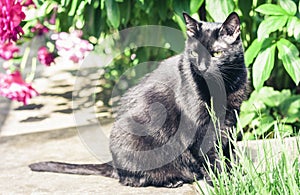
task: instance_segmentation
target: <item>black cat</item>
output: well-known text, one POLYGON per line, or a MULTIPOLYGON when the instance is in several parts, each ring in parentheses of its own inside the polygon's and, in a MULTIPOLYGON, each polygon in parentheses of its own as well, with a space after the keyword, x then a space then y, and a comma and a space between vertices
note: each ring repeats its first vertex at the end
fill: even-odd
POLYGON ((34 171, 44 171, 77 174, 97 174, 117 178, 122 184, 135 187, 150 186, 178 187, 185 183, 192 183, 195 178, 199 179, 205 177, 210 180, 204 169, 205 163, 203 152, 209 157, 210 166, 215 170, 220 168, 217 161, 218 157, 214 147, 215 135, 208 107, 211 107, 211 98, 213 100, 217 117, 221 119, 219 132, 222 132, 222 145, 226 155, 229 155, 228 139, 223 135, 236 125, 235 111, 239 112, 241 104, 246 94, 247 74, 244 62, 243 48, 240 36, 240 22, 237 13, 231 13, 223 24, 219 23, 198 22, 184 13, 188 36, 184 52, 161 62, 158 68, 143 78, 139 84, 133 87, 122 97, 119 111, 110 136, 110 148, 113 158, 112 162, 98 165, 78 165, 54 162, 43 162, 31 164, 30 168, 34 171))

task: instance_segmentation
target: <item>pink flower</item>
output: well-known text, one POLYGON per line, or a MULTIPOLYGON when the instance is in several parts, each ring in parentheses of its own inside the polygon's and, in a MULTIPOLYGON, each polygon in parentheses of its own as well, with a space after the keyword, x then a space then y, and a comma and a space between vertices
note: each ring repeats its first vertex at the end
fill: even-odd
POLYGON ((8 41, 12 40, 15 41, 19 38, 21 34, 25 34, 24 33, 20 24, 23 19, 25 19, 25 15, 22 11, 22 8, 21 3, 15 0, 0 0, 0 8, 1 6, 0 15, 0 40, 2 43, 8 41))
POLYGON ((8 43, 1 44, 0 42, 0 57, 6 60, 8 60, 12 58, 13 58, 14 53, 15 53, 19 52, 19 48, 13 43, 12 42, 8 42, 8 43))
POLYGON ((53 61, 54 63, 54 55, 48 51, 47 47, 43 46, 39 48, 38 53, 38 60, 43 64, 47 66, 50 66, 53 61))
POLYGON ((66 58, 74 62, 75 63, 77 63, 83 60, 92 49, 93 51, 93 45, 91 44, 86 40, 81 39, 82 33, 82 31, 77 30, 70 33, 62 32, 58 34, 54 34, 50 37, 57 42, 55 42, 55 44, 58 51, 58 55, 62 57, 66 58))
POLYGON ((32 29, 31 27, 31 32, 36 33, 38 35, 42 35, 49 32, 49 29, 47 27, 40 23, 37 23, 32 29))
POLYGON ((56 17, 58 8, 59 7, 55 5, 53 9, 53 15, 52 13, 51 17, 48 22, 49 22, 49 24, 55 25, 56 21, 56 17))
POLYGON ((8 98, 12 100, 17 100, 15 101, 23 102, 24 105, 28 104, 30 98, 31 98, 38 95, 38 92, 29 84, 24 82, 19 71, 17 71, 11 74, 1 74, 0 72, 0 95, 8 98))

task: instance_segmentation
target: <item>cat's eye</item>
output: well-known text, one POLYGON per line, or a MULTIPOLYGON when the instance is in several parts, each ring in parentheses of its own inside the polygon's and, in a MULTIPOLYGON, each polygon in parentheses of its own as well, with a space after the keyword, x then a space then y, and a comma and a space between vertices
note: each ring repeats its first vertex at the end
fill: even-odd
POLYGON ((214 57, 221 57, 223 53, 223 51, 215 51, 217 52, 213 52, 212 55, 214 57))
POLYGON ((197 58, 198 57, 198 53, 194 51, 191 51, 190 53, 192 57, 197 58))

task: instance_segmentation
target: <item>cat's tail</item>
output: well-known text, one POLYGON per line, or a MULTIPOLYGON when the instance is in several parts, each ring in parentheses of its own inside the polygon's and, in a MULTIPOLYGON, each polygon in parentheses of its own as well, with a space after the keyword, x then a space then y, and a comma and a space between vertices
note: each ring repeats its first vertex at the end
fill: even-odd
POLYGON ((116 178, 116 175, 113 167, 110 162, 102 164, 72 164, 68 163, 56 162, 49 161, 47 162, 41 162, 30 164, 29 166, 32 171, 43 172, 47 172, 64 173, 69 174, 88 175, 101 175, 103 176, 116 178))

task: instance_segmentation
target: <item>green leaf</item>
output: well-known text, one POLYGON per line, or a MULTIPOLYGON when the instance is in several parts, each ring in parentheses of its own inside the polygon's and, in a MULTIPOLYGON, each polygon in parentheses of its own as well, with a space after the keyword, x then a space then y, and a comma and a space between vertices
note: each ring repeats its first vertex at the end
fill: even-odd
POLYGON ((61 5, 65 7, 67 7, 71 1, 72 0, 61 0, 61 5))
POLYGON ((57 7, 57 3, 53 2, 50 2, 46 10, 46 14, 48 14, 52 12, 55 7, 57 7))
POLYGON ((257 129, 256 128, 256 132, 258 135, 262 135, 267 132, 268 132, 268 131, 276 122, 272 116, 268 115, 263 115, 259 120, 259 125, 257 129))
POLYGON ((298 115, 299 118, 300 114, 299 116, 300 110, 300 96, 298 96, 296 100, 291 103, 289 108, 287 114, 292 116, 293 115, 298 115))
POLYGON ((294 28, 294 36, 297 41, 300 41, 300 20, 297 20, 294 28))
POLYGON ((255 135, 253 133, 249 132, 245 132, 243 135, 243 140, 255 140, 255 135))
POLYGON ((270 47, 267 48, 259 53, 253 65, 253 84, 255 88, 256 89, 260 89, 263 85, 263 84, 269 77, 274 66, 275 48, 276 45, 275 44, 270 47))
POLYGON ((68 13, 69 16, 74 16, 77 8, 78 0, 73 0, 72 2, 70 11, 68 13))
POLYGON ((186 26, 184 21, 183 18, 176 13, 174 14, 175 18, 175 22, 177 22, 177 23, 183 32, 187 31, 186 30, 186 26))
POLYGON ((242 112, 241 113, 239 118, 241 123, 242 128, 246 127, 254 118, 256 115, 256 113, 252 112, 248 113, 242 112))
POLYGON ((255 58, 260 51, 265 49, 269 47, 274 44, 275 40, 272 36, 271 38, 267 38, 261 41, 258 41, 258 39, 255 39, 253 44, 255 45, 251 46, 251 48, 247 48, 250 50, 248 51, 246 51, 247 58, 245 55, 247 62, 245 63, 252 63, 253 61, 252 57, 253 58, 255 58))
POLYGON ((245 1, 238 1, 238 7, 241 11, 243 13, 243 17, 246 18, 250 17, 249 16, 249 14, 252 9, 253 0, 249 0, 245 1))
POLYGON ((281 125, 280 130, 279 128, 279 132, 281 136, 282 137, 287 137, 292 135, 293 133, 293 127, 290 125, 281 125))
POLYGON ((300 114, 299 116, 300 113, 297 113, 297 114, 289 116, 288 116, 282 120, 284 120, 284 122, 289 123, 295 123, 300 121, 300 114))
MULTIPOLYGON (((184 1, 176 0, 178 1, 174 1, 173 5, 175 13, 180 16, 182 16, 182 13, 183 11, 189 13, 190 15, 190 6, 189 1, 184 1)), ((183 17, 182 18, 183 20, 183 17)))
POLYGON ((117 29, 119 27, 120 23, 120 12, 119 7, 116 1, 114 0, 105 0, 106 9, 107 13, 108 20, 110 24, 111 24, 113 28, 117 29))
POLYGON ((224 22, 227 17, 230 13, 234 11, 234 1, 232 0, 210 0, 205 2, 206 4, 206 9, 211 17, 212 17, 214 21, 219 22, 224 22))
MULTIPOLYGON (((261 93, 261 90, 254 90, 251 94, 249 99, 246 102, 245 100, 241 106, 241 112, 248 111, 246 112, 254 111, 255 113, 260 112, 266 109, 266 105, 263 103, 262 98, 265 95, 261 93)), ((267 87, 262 87, 265 88, 269 88, 267 87)))
POLYGON ((293 17, 289 17, 288 23, 287 24, 287 28, 288 36, 293 36, 294 34, 295 25, 296 25, 298 18, 294 16, 293 17))
POLYGON ((191 0, 190 3, 190 8, 191 14, 196 13, 199 9, 204 1, 205 0, 191 0))
POLYGON ((279 57, 282 61, 285 68, 285 69, 291 77, 297 86, 299 84, 300 80, 300 63, 299 52, 296 46, 294 45, 289 41, 283 38, 282 38, 277 42, 277 46, 279 53, 279 57))
POLYGON ((157 6, 158 12, 161 19, 161 20, 165 21, 167 17, 168 5, 168 1, 161 1, 163 2, 159 2, 159 6, 157 6))
POLYGON ((247 67, 251 64, 261 49, 263 41, 258 41, 258 39, 255 39, 248 48, 245 53, 245 63, 247 67))
MULTIPOLYGON (((299 114, 297 113, 300 112, 300 95, 292 95, 294 96, 287 97, 279 106, 279 108, 281 112, 284 116, 291 115, 299 114)), ((300 115, 298 115, 299 116, 300 118, 300 115)))
POLYGON ((260 13, 267 15, 287 15, 287 12, 279 6, 278 5, 270 4, 264 4, 260 6, 255 9, 255 11, 259 12, 260 13))
POLYGON ((120 16, 122 23, 122 24, 127 25, 128 22, 130 18, 131 10, 131 1, 127 0, 128 1, 125 1, 119 4, 121 10, 122 10, 124 11, 120 12, 120 16))
POLYGON ((270 33, 280 29, 286 24, 288 17, 289 16, 271 16, 262 21, 258 28, 257 35, 259 41, 260 41, 264 38, 270 37, 269 36, 270 33))
POLYGON ((293 16, 294 15, 295 15, 297 11, 297 7, 295 3, 291 0, 279 0, 279 3, 282 8, 289 14, 293 16))
POLYGON ((259 92, 261 95, 262 93, 262 100, 267 106, 272 107, 277 107, 287 98, 291 95, 290 91, 288 90, 282 90, 281 92, 277 91, 270 87, 263 87, 259 92))

